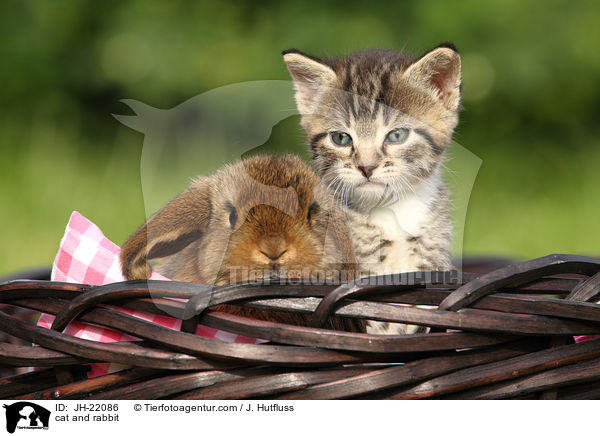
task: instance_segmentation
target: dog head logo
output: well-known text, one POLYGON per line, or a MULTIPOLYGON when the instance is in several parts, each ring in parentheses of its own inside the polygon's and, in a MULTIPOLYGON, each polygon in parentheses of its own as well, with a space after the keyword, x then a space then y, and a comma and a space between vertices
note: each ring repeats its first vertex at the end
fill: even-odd
POLYGON ((17 427, 22 428, 42 428, 47 429, 49 425, 50 411, 34 403, 22 401, 23 402, 17 402, 10 405, 4 405, 6 417, 6 428, 9 433, 14 433, 17 427))
MULTIPOLYGON (((123 124, 145 135, 140 158, 140 175, 145 206, 148 217, 187 186, 191 177, 212 174, 226 162, 235 161, 248 154, 264 152, 264 144, 268 142, 275 125, 298 112, 293 107, 293 88, 290 81, 261 81, 237 83, 209 90, 199 94, 173 107, 166 109, 156 108, 139 101, 129 99, 121 100, 135 115, 112 115, 123 124)), ((305 147, 301 140, 298 146, 302 151, 305 147)))

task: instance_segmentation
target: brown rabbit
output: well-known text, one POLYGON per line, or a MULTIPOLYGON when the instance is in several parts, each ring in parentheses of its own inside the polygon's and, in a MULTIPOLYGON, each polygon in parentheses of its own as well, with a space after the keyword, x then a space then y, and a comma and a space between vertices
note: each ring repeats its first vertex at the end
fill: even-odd
MULTIPOLYGON (((333 273, 345 281, 355 278, 356 268, 352 244, 341 215, 333 207, 331 196, 310 166, 295 155, 274 156, 264 155, 246 159, 226 166, 210 176, 197 178, 190 187, 157 212, 125 242, 120 255, 123 275, 128 279, 147 279, 151 273, 148 259, 161 258, 155 268, 158 272, 174 280, 220 285, 256 279, 266 274, 292 278, 311 278, 318 274, 331 278, 333 273)), ((230 305, 218 305, 215 309, 264 320, 300 325, 307 325, 307 316, 293 313, 267 311, 230 305)), ((332 318, 329 327, 352 331, 364 331, 364 322, 355 320, 332 318)))

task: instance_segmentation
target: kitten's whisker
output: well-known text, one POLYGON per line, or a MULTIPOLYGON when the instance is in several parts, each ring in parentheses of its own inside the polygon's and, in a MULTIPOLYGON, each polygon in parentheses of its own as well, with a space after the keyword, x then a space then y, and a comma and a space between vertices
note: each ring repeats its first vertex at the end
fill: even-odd
POLYGON ((400 174, 396 175, 404 187, 409 188, 416 197, 417 193, 414 187, 408 180, 404 175, 400 174))
POLYGON ((335 183, 335 189, 333 194, 333 198, 334 204, 339 210, 343 210, 343 198, 344 194, 345 184, 341 176, 337 175, 332 183, 335 183))

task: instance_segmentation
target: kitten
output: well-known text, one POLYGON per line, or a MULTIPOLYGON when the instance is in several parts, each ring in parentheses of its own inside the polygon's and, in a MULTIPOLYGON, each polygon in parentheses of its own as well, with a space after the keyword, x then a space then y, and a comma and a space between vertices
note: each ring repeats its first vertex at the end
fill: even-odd
MULTIPOLYGON (((419 58, 391 50, 372 50, 353 53, 343 58, 316 58, 291 49, 283 52, 285 62, 294 81, 296 101, 317 169, 344 211, 354 244, 355 252, 363 275, 376 275, 402 272, 450 269, 451 229, 448 194, 440 169, 444 154, 458 120, 460 105, 460 58, 453 44, 442 44, 419 58)), ((374 322, 369 324, 369 331, 379 333, 414 333, 424 330, 413 326, 374 322)))

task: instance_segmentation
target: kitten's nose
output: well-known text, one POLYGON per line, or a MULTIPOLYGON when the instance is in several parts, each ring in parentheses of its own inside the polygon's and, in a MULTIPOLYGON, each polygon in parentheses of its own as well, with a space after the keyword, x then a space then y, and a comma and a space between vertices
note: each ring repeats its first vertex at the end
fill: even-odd
POLYGON ((362 172, 364 176, 368 179, 370 178, 373 172, 376 168, 376 166, 358 166, 358 169, 362 172))

